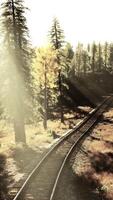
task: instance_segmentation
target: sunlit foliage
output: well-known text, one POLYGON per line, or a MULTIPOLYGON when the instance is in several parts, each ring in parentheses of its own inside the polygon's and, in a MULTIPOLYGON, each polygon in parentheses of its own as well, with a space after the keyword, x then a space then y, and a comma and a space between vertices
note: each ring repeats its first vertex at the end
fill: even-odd
POLYGON ((88 73, 101 73, 106 71, 107 72, 112 73, 113 69, 113 47, 112 43, 109 43, 105 42, 105 44, 99 44, 101 43, 96 44, 94 41, 92 44, 88 45, 88 47, 87 48, 81 44, 79 43, 76 48, 75 51, 73 61, 73 65, 75 73, 77 76, 85 74, 83 75, 85 75, 88 73))
MULTIPOLYGON (((57 83, 57 81, 58 67, 56 53, 49 45, 48 47, 42 48, 37 48, 36 51, 36 57, 34 60, 33 68, 34 84, 35 103, 37 104, 38 113, 39 113, 41 119, 43 119, 45 124, 47 124, 47 120, 48 110, 49 109, 55 105, 57 101, 57 96, 58 94, 56 93, 57 83)), ((47 125, 44 127, 47 128, 47 125)))

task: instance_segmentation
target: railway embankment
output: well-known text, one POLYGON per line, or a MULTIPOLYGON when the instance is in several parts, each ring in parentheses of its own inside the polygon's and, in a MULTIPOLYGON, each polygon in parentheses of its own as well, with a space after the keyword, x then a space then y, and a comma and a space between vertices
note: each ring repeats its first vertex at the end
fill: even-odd
POLYGON ((113 200, 113 148, 113 104, 112 104, 108 111, 104 113, 104 114, 100 121, 96 126, 92 132, 92 133, 84 142, 83 146, 81 150, 77 155, 73 165, 73 171, 75 175, 75 179, 78 184, 78 186, 85 188, 85 192, 86 194, 88 190, 89 192, 89 184, 93 192, 99 194, 101 199, 108 200, 113 200))

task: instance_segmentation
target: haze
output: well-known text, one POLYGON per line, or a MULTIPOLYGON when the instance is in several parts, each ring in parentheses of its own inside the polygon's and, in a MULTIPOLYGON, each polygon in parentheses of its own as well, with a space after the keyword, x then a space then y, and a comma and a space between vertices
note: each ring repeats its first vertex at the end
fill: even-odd
POLYGON ((33 45, 41 45, 47 42, 47 35, 52 23, 52 18, 55 16, 59 19, 61 26, 64 31, 65 35, 67 41, 71 42, 71 43, 74 47, 78 41, 85 43, 88 43, 94 41, 94 40, 98 42, 98 41, 103 42, 107 40, 108 41, 112 41, 113 39, 113 25, 112 27, 113 14, 112 10, 113 6, 113 1, 111 0, 66 0, 68 1, 62 0, 43 0, 39 1, 35 0, 26 0, 26 4, 27 4, 31 11, 28 14, 28 23, 30 30, 30 34, 32 39, 33 45))

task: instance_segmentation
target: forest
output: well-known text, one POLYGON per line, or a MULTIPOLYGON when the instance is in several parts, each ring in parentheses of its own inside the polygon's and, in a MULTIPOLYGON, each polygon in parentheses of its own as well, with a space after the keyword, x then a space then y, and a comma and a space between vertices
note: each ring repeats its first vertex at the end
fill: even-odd
MULTIPOLYGON (((83 200, 94 199, 113 200, 113 186, 112 182, 113 172, 113 133, 113 95, 113 41, 107 41, 99 42, 95 39, 88 43, 78 42, 73 45, 66 38, 65 31, 60 20, 57 16, 52 18, 50 29, 48 26, 47 44, 34 46, 30 34, 28 19, 28 15, 31 9, 26 6, 26 1, 22 0, 1 0, 0 5, 0 200, 19 200, 15 198, 17 191, 25 180, 25 176, 30 177, 29 173, 34 169, 36 176, 36 169, 40 168, 38 183, 34 184, 38 192, 30 191, 30 197, 21 199, 43 200, 48 199, 54 200, 46 195, 49 190, 50 185, 55 193, 55 187, 61 187, 66 200, 72 199, 83 200), (80 144, 72 155, 71 159, 68 158, 75 145, 82 137, 80 144), (62 176, 65 183, 62 188, 62 181, 56 184, 55 180, 60 178, 59 172, 63 174, 62 176), (57 185, 51 186, 51 177, 55 174, 52 181, 57 185), (83 139, 86 133, 88 133, 87 138, 83 139), (63 172, 63 167, 68 167, 63 172), (38 193, 42 196, 38 198, 38 193), (58 168, 62 165, 60 171, 58 168), (40 164, 36 167, 37 162, 40 164), (46 154, 50 156, 46 158, 46 154), (42 195, 40 191, 44 191, 42 195), (43 195, 47 197, 43 199, 43 195), (44 189, 43 184, 46 184, 44 189)), ((60 192, 56 195, 56 199, 65 200, 59 196, 60 192)), ((40 26, 36 23, 36 29, 41 30, 40 26)), ((41 26, 45 26, 41 20, 41 26)))
MULTIPOLYGON (((37 47, 33 48, 32 44, 30 43, 29 32, 27 25, 26 12, 26 8, 23 0, 14 1, 12 0, 8 0, 1 4, 1 21, 0 19, 1 27, 0 32, 1 36, 0 41, 1 45, 0 50, 0 63, 1 68, 0 79, 0 83, 1 87, 0 92, 1 100, 0 107, 1 118, 12 123, 13 123, 15 134, 15 141, 26 143, 25 130, 25 124, 37 123, 42 120, 43 122, 44 129, 47 129, 47 122, 50 116, 54 115, 55 110, 57 109, 62 123, 64 122, 64 118, 63 113, 66 106, 76 107, 77 102, 74 104, 72 95, 69 96, 71 84, 80 84, 78 82, 82 79, 88 81, 88 77, 96 77, 104 75, 111 76, 113 71, 113 43, 104 42, 104 44, 93 42, 92 44, 84 45, 81 43, 76 44, 76 49, 73 49, 72 45, 67 41, 65 39, 64 31, 60 25, 59 19, 53 18, 51 28, 48 32, 48 45, 41 47, 37 47)), ((79 91, 74 95, 79 97, 79 91)))

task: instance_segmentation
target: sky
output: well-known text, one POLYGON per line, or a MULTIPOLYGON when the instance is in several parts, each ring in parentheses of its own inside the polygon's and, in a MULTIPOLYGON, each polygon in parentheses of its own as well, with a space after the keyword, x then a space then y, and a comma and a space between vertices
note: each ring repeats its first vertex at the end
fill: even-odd
POLYGON ((28 26, 30 30, 30 32, 31 40, 34 46, 39 46, 43 45, 47 42, 47 38, 48 32, 50 29, 52 25, 52 21, 54 17, 57 17, 60 23, 62 29, 64 30, 65 40, 69 42, 74 46, 79 42, 86 43, 84 44, 90 43, 94 41, 99 42, 110 41, 108 42, 113 41, 113 0, 25 0, 26 4, 30 9, 30 10, 27 14, 28 26))
POLYGON ((28 25, 30 30, 30 34, 32 39, 33 45, 43 45, 47 41, 47 37, 48 31, 49 31, 52 24, 53 17, 57 17, 60 23, 61 27, 64 31, 65 36, 65 40, 69 42, 74 46, 79 42, 88 43, 95 41, 97 42, 112 41, 113 41, 113 0, 26 0, 26 2, 29 8, 30 8, 30 12, 28 14, 28 25))

